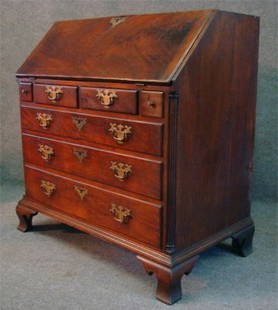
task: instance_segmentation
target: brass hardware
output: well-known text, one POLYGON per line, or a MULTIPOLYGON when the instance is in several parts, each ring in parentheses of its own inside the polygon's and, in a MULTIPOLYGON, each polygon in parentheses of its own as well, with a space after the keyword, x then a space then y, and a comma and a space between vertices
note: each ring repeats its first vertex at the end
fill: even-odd
POLYGON ((78 131, 82 131, 81 130, 85 125, 87 123, 87 119, 85 118, 73 116, 72 118, 73 120, 74 125, 75 125, 78 130, 78 131))
POLYGON ((153 101, 149 100, 148 99, 147 104, 148 106, 152 108, 155 108, 156 106, 156 105, 153 101))
POLYGON ((86 150, 74 149, 73 148, 73 153, 78 159, 81 164, 83 161, 87 156, 87 152, 86 150))
POLYGON ((74 185, 74 189, 78 194, 79 195, 81 200, 83 200, 86 195, 88 194, 88 190, 84 188, 82 188, 76 185, 74 185))
POLYGON ((112 105, 114 103, 114 99, 117 98, 118 98, 115 91, 107 89, 97 89, 97 93, 98 92, 96 96, 100 101, 100 102, 104 107, 108 109, 110 105, 112 105))
POLYGON ((47 94, 47 98, 53 103, 55 103, 59 100, 60 100, 63 93, 63 89, 62 91, 61 87, 53 86, 46 86, 46 88, 45 93, 47 94))
POLYGON ((50 182, 45 180, 41 180, 41 184, 40 187, 42 191, 45 195, 49 197, 54 194, 54 193, 56 189, 56 185, 50 182))
POLYGON ((132 130, 131 132, 132 127, 125 125, 120 124, 110 123, 110 126, 109 131, 112 132, 113 138, 118 144, 123 144, 125 141, 126 143, 130 134, 131 136, 132 130))
POLYGON ((50 124, 53 119, 52 118, 51 114, 43 113, 37 113, 37 117, 35 118, 39 121, 39 125, 43 128, 46 129, 50 127, 50 124))
POLYGON ((111 161, 111 165, 110 170, 111 168, 113 172, 115 177, 120 181, 125 181, 129 176, 132 172, 132 167, 131 165, 119 162, 111 161))
POLYGON ((45 161, 49 161, 54 154, 54 150, 53 147, 47 145, 41 144, 39 144, 38 152, 41 153, 42 160, 43 158, 45 161))
POLYGON ((112 202, 110 211, 114 216, 113 218, 117 221, 121 223, 128 223, 129 219, 133 218, 132 217, 131 212, 132 211, 128 209, 119 205, 113 204, 112 202))
POLYGON ((22 94, 25 94, 29 92, 24 88, 22 88, 21 91, 22 94))
POLYGON ((117 16, 119 17, 115 17, 111 18, 110 23, 112 26, 113 27, 114 27, 119 24, 125 21, 127 17, 125 16, 117 16))

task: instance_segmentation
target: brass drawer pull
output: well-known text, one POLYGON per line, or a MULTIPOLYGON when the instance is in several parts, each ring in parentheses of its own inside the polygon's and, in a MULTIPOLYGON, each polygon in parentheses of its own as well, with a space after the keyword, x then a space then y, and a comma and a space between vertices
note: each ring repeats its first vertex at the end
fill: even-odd
POLYGON ((80 187, 76 185, 74 185, 74 189, 77 193, 82 201, 87 194, 88 194, 88 190, 85 188, 80 187))
POLYGON ((46 161, 50 161, 52 157, 53 155, 54 157, 54 151, 53 147, 49 146, 50 145, 39 144, 38 151, 41 155, 42 159, 44 159, 46 161))
POLYGON ((118 98, 115 91, 107 89, 97 89, 97 92, 96 97, 104 107, 108 109, 110 105, 113 105, 115 99, 118 98))
POLYGON ((53 86, 46 86, 46 88, 45 93, 47 94, 47 98, 54 104, 55 103, 62 98, 63 91, 61 87, 53 86))
POLYGON ((86 125, 87 121, 87 119, 85 118, 73 116, 72 118, 73 120, 74 125, 75 125, 78 130, 78 131, 82 131, 80 130, 86 125))
POLYGON ((123 223, 127 224, 130 219, 132 218, 131 212, 132 211, 128 209, 119 205, 113 204, 112 202, 110 211, 114 216, 113 218, 117 221, 121 223, 123 223))
POLYGON ((112 134, 114 140, 119 144, 123 144, 123 143, 128 141, 129 135, 133 134, 132 133, 132 127, 130 126, 120 124, 110 123, 110 127, 109 130, 112 134))
POLYGON ((110 170, 111 168, 113 172, 115 177, 120 181, 125 181, 129 177, 132 172, 132 167, 131 165, 119 162, 111 161, 111 165, 110 170))
POLYGON ((87 151, 85 150, 77 149, 73 149, 73 154, 76 156, 80 163, 84 162, 83 161, 87 156, 87 151))
POLYGON ((50 182, 45 180, 41 180, 41 184, 40 186, 41 190, 45 195, 49 197, 54 194, 54 193, 56 189, 56 185, 50 182))
POLYGON ((39 121, 39 124, 42 128, 46 129, 50 127, 51 121, 53 121, 52 115, 51 114, 43 113, 37 113, 36 119, 39 121))

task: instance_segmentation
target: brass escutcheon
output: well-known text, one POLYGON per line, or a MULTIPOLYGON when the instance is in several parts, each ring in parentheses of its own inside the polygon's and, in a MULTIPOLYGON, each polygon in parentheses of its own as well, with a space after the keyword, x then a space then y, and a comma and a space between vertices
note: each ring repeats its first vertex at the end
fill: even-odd
POLYGON ((72 119, 74 124, 78 130, 78 131, 82 131, 80 130, 86 125, 87 121, 87 119, 85 118, 73 116, 72 119))
POLYGON ((104 107, 104 108, 108 109, 110 105, 112 105, 114 102, 115 98, 118 98, 115 91, 107 89, 97 89, 97 93, 96 96, 99 100, 100 102, 104 107))
POLYGON ((87 156, 87 151, 85 150, 77 149, 73 149, 73 153, 78 159, 81 164, 83 161, 87 156))
POLYGON ((132 127, 130 126, 120 124, 110 123, 110 126, 109 131, 112 132, 113 139, 119 144, 123 144, 123 143, 128 141, 129 135, 133 134, 132 133, 132 127))
POLYGON ((78 194, 81 200, 83 200, 86 195, 88 194, 88 190, 85 188, 80 187, 76 185, 74 185, 74 189, 78 194))
POLYGON ((41 180, 41 184, 40 187, 42 191, 45 195, 49 197, 54 194, 54 193, 56 189, 56 185, 50 182, 45 180, 41 180))
POLYGON ((54 157, 54 151, 53 147, 49 146, 50 145, 39 144, 38 152, 41 154, 42 159, 46 160, 44 161, 48 161, 50 160, 53 155, 54 157))
POLYGON ((113 17, 110 19, 110 23, 112 26, 113 27, 114 27, 119 24, 125 21, 127 17, 125 16, 116 16, 118 17, 113 17))
POLYGON ((132 217, 131 212, 132 211, 128 209, 119 205, 113 204, 112 202, 110 211, 114 216, 113 218, 117 221, 121 223, 123 223, 127 224, 130 218, 131 219, 132 217))
POLYGON ((39 125, 43 128, 46 129, 50 127, 51 122, 53 119, 52 120, 52 116, 51 114, 43 113, 37 113, 36 119, 39 121, 39 125))
POLYGON ((120 181, 124 181, 129 177, 132 172, 132 166, 128 164, 114 161, 111 161, 111 165, 110 170, 111 168, 113 172, 115 177, 120 181))
POLYGON ((47 94, 47 98, 53 103, 55 103, 59 100, 61 99, 63 93, 63 89, 62 91, 61 87, 53 86, 46 86, 46 88, 45 93, 47 94))

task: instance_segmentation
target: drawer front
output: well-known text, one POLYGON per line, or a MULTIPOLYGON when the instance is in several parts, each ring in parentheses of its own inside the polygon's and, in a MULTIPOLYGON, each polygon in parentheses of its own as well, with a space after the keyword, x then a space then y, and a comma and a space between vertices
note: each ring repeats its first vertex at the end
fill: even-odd
POLYGON ((141 201, 116 194, 88 184, 77 182, 73 179, 61 177, 36 170, 26 167, 25 170, 26 190, 27 196, 34 200, 44 204, 51 208, 79 219, 89 224, 100 226, 156 247, 160 247, 160 234, 161 208, 141 201))
POLYGON ((66 137, 108 145, 119 148, 157 155, 161 155, 162 149, 162 133, 163 125, 159 123, 155 123, 126 120, 116 118, 112 118, 73 113, 63 112, 51 110, 27 108, 21 107, 22 121, 22 125, 23 129, 27 129, 56 135, 66 137))
POLYGON ((69 86, 50 85, 38 84, 34 84, 34 102, 36 103, 52 105, 71 107, 77 107, 77 87, 69 86))
POLYGON ((35 137, 28 135, 23 135, 23 144, 24 158, 25 162, 62 171, 82 177, 90 179, 106 184, 148 196, 155 199, 161 200, 161 182, 162 164, 158 161, 147 160, 129 157, 94 148, 84 146, 40 137, 35 137))
POLYGON ((80 108, 87 109, 99 110, 124 113, 135 114, 137 113, 137 91, 133 90, 112 89, 98 88, 84 87, 80 87, 80 108))
POLYGON ((141 115, 145 116, 154 117, 163 117, 163 92, 155 91, 142 91, 140 97, 140 107, 141 115))
POLYGON ((32 87, 32 83, 25 82, 21 82, 19 85, 19 92, 20 100, 23 101, 32 101, 33 99, 32 87))

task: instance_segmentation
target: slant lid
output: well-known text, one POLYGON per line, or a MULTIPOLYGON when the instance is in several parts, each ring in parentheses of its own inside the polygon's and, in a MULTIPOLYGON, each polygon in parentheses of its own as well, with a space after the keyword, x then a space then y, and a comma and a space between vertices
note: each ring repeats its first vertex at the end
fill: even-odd
POLYGON ((194 42, 215 11, 207 11, 198 11, 128 16, 99 18, 56 22, 20 68, 17 72, 17 76, 76 78, 137 81, 170 82, 194 42))

